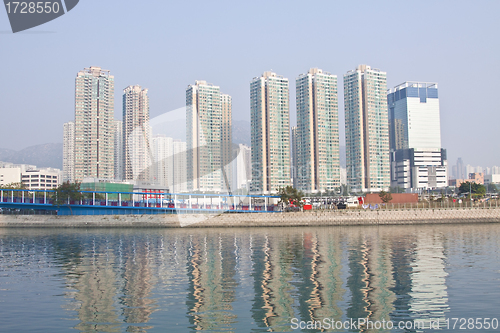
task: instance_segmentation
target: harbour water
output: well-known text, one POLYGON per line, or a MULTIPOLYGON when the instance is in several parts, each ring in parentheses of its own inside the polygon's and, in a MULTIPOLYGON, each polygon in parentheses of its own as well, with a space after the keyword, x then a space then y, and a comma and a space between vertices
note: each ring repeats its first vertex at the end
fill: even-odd
POLYGON ((500 332, 500 224, 477 224, 473 225, 434 225, 358 227, 167 229, 0 229, 0 312, 2 332, 66 332, 70 331, 93 332, 300 332, 457 332, 461 325, 468 331, 500 332))

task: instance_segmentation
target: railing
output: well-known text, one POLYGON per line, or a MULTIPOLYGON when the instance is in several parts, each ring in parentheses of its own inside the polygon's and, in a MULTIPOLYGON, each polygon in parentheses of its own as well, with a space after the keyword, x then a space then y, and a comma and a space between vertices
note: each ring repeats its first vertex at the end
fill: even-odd
POLYGON ((115 192, 93 191, 81 191, 81 200, 65 199, 63 204, 55 205, 55 190, 24 190, 0 189, 0 207, 17 207, 30 206, 30 209, 53 209, 63 207, 85 209, 107 208, 120 209, 139 209, 143 212, 147 209, 154 210, 189 211, 219 211, 242 212, 276 212, 280 211, 277 201, 277 196, 238 195, 183 193, 161 193, 139 192, 115 192))
MULTIPOLYGON (((391 203, 383 204, 383 203, 359 205, 349 205, 344 209, 351 210, 405 210, 428 209, 464 209, 479 208, 483 209, 498 208, 500 207, 500 200, 488 198, 474 201, 471 201, 466 199, 460 200, 456 199, 454 203, 452 198, 438 201, 420 201, 417 203, 391 203)), ((332 203, 327 204, 322 204, 315 206, 313 204, 312 210, 337 210, 336 205, 332 203)))
MULTIPOLYGON (((155 214, 166 212, 259 212, 282 212, 281 207, 277 204, 279 197, 275 196, 243 195, 184 193, 119 192, 91 191, 81 191, 82 199, 77 201, 68 200, 58 206, 55 205, 55 190, 28 190, 0 189, 0 207, 17 209, 48 210, 70 209, 73 214, 73 209, 88 210, 92 209, 97 210, 108 209, 110 213, 119 210, 123 210, 120 214, 128 213, 133 214, 146 214, 153 210, 155 214)), ((489 198, 474 202, 464 199, 443 198, 438 201, 421 201, 417 203, 384 204, 358 205, 354 207, 345 207, 349 210, 399 210, 432 209, 498 208, 500 203, 498 199, 489 198)), ((328 204, 313 205, 312 210, 335 210, 339 209, 330 201, 328 204)), ((88 214, 80 212, 76 214, 88 214)))

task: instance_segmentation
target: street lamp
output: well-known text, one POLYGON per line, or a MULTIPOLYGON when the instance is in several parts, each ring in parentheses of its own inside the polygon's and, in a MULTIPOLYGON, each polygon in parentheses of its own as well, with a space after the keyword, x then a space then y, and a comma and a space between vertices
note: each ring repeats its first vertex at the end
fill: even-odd
POLYGON ((469 182, 470 188, 470 197, 471 205, 472 207, 472 201, 473 203, 472 197, 472 193, 471 186, 472 182, 469 182))

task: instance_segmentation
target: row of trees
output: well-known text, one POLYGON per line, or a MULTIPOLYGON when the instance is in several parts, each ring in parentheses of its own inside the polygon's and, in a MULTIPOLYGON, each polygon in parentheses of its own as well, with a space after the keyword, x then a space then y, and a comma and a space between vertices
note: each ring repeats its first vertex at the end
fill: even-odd
MULTIPOLYGON (((295 206, 301 208, 303 205, 303 201, 304 193, 295 188, 291 186, 286 186, 286 187, 278 189, 278 194, 280 197, 279 203, 288 206, 295 206)), ((471 197, 482 198, 486 193, 486 186, 472 182, 465 182, 461 184, 458 190, 459 194, 468 194, 473 196, 471 197)), ((395 190, 391 188, 391 191, 383 191, 379 192, 379 196, 383 203, 389 203, 392 199, 392 192, 399 193, 403 193, 404 191, 397 189, 395 190)), ((494 193, 498 192, 494 184, 490 184, 488 188, 489 191, 494 193)), ((330 193, 326 192, 322 195, 329 195, 330 193)), ((320 193, 315 195, 317 196, 321 195, 321 191, 320 193)))
MULTIPOLYGON (((312 197, 329 196, 333 197, 340 196, 359 195, 359 193, 351 191, 348 185, 344 184, 334 190, 330 191, 321 191, 314 193, 304 195, 312 197)), ((499 189, 493 184, 489 184, 486 186, 479 184, 472 183, 473 191, 473 196, 481 195, 482 197, 486 193, 499 193, 499 189), (484 193, 481 187, 476 186, 477 184, 485 188, 484 193)), ((458 190, 459 195, 460 194, 469 192, 469 182, 464 182, 458 190)), ((405 189, 400 187, 391 187, 387 193, 405 193, 405 189)), ((446 192, 450 193, 450 189, 446 192)), ((431 192, 435 192, 435 190, 431 192)))

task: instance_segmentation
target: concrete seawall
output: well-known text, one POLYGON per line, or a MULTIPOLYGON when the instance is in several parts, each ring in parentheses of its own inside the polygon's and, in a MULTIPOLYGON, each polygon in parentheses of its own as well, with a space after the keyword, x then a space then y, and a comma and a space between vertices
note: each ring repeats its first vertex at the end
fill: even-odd
POLYGON ((474 223, 500 223, 500 208, 466 208, 464 209, 444 209, 368 210, 364 211, 354 210, 320 211, 285 213, 251 213, 208 215, 202 214, 194 215, 190 214, 146 215, 116 215, 82 216, 20 215, 0 215, 0 228, 15 227, 59 227, 77 228, 102 227, 163 227, 167 228, 190 227, 202 228, 207 227, 279 227, 302 226, 338 226, 361 225, 392 225, 425 224, 474 223))

